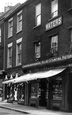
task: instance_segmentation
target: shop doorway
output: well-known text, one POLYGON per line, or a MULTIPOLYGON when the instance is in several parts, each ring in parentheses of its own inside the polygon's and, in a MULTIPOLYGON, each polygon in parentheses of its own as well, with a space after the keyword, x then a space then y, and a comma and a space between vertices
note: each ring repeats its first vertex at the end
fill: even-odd
POLYGON ((39 106, 47 107, 45 106, 47 106, 46 95, 47 82, 46 79, 42 79, 41 81, 40 79, 39 86, 39 93, 40 91, 39 100, 39 106))

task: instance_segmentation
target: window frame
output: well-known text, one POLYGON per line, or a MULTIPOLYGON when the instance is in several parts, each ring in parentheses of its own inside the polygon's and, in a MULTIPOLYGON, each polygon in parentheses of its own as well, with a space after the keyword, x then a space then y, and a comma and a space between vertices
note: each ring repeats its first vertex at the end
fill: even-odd
POLYGON ((54 18, 58 16, 58 0, 51 0, 51 18, 54 18), (56 11, 52 11, 53 9, 56 11), (53 4, 56 6, 54 7, 53 4), (54 3, 53 2, 54 2, 54 3), (55 3, 56 2, 56 3, 55 3), (57 6, 56 5, 57 5, 57 6), (55 7, 56 7, 56 8, 55 7), (55 8, 55 9, 54 9, 55 8))
POLYGON ((35 9, 35 26, 40 26, 41 24, 41 3, 37 3, 39 4, 36 4, 35 9), (40 12, 37 11, 38 8, 40 12), (39 17, 39 22, 38 20, 39 17))
POLYGON ((13 67, 12 66, 12 47, 13 43, 12 43, 8 44, 7 48, 8 46, 7 55, 7 68, 13 67), (11 52, 10 53, 10 51, 11 51, 11 52))
POLYGON ((37 60, 41 58, 41 43, 42 42, 38 41, 34 43, 35 51, 35 59, 37 59, 37 60), (37 47, 38 45, 38 49, 37 47), (39 51, 38 52, 38 50, 39 50, 39 51))
POLYGON ((13 18, 12 18, 8 20, 8 38, 12 36, 13 36, 13 18))
POLYGON ((22 42, 22 38, 18 38, 20 39, 16 40, 16 66, 18 66, 22 64, 22 42), (20 47, 21 47, 20 53, 18 50, 19 47, 17 46, 21 45, 20 47), (18 62, 19 59, 17 58, 20 57, 20 62, 18 62))
POLYGON ((22 9, 21 11, 17 13, 17 33, 21 31, 22 31, 22 9))
POLYGON ((55 35, 51 36, 51 47, 50 52, 55 55, 56 54, 58 54, 58 35, 55 35), (54 39, 54 40, 53 41, 53 39, 54 39), (54 46, 53 47, 53 45, 54 45, 54 46))

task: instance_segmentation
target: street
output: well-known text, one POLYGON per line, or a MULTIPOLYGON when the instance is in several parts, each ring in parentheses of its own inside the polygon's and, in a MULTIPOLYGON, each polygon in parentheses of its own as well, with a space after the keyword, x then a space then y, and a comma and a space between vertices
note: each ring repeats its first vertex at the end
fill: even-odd
MULTIPOLYGON (((21 112, 17 112, 12 110, 1 108, 0 109, 0 115, 36 115, 36 113, 34 114, 28 114, 30 113, 25 114, 21 112)), ((43 114, 38 113, 38 115, 72 115, 72 113, 60 113, 62 112, 56 113, 58 112, 54 113, 56 112, 53 113, 53 110, 52 112, 48 112, 48 114, 45 114, 41 113, 43 114)))
POLYGON ((10 110, 6 109, 0 108, 0 115, 28 115, 23 113, 22 113, 10 110))

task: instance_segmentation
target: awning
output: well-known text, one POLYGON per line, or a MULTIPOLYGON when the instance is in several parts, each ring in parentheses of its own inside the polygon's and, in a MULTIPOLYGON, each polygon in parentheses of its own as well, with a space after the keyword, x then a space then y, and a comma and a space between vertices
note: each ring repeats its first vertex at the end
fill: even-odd
POLYGON ((62 69, 55 69, 47 71, 34 73, 30 74, 32 73, 25 75, 24 75, 16 79, 15 79, 14 83, 16 83, 28 81, 39 79, 51 77, 56 75, 60 73, 66 69, 64 68, 60 68, 62 69))
POLYGON ((12 80, 3 81, 2 84, 14 83, 14 80, 16 79, 12 79, 12 80))
POLYGON ((56 75, 60 73, 66 69, 67 68, 62 68, 60 69, 56 69, 45 71, 34 73, 27 74, 14 79, 2 82, 4 84, 13 83, 17 83, 29 81, 39 79, 51 77, 56 75))
POLYGON ((36 72, 37 79, 39 79, 51 77, 56 75, 60 73, 66 69, 64 68, 60 68, 62 69, 55 69, 43 72, 37 73, 36 72))
POLYGON ((27 81, 36 80, 36 78, 37 80, 36 75, 32 74, 28 74, 24 75, 15 79, 14 82, 15 83, 23 82, 27 81))

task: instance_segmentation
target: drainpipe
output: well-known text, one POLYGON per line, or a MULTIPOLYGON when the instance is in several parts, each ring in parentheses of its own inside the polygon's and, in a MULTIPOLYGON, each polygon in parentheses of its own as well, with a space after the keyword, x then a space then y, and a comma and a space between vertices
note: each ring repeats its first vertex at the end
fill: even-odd
POLYGON ((4 24, 4 56, 3 65, 3 69, 5 72, 5 22, 4 24))
MULTIPOLYGON (((4 28, 4 47, 3 51, 4 49, 3 56, 3 71, 5 74, 5 25, 4 20, 3 18, 4 28)), ((3 99, 1 100, 5 100, 5 83, 3 86, 3 99)), ((5 75, 4 73, 4 75, 3 78, 5 75)))

